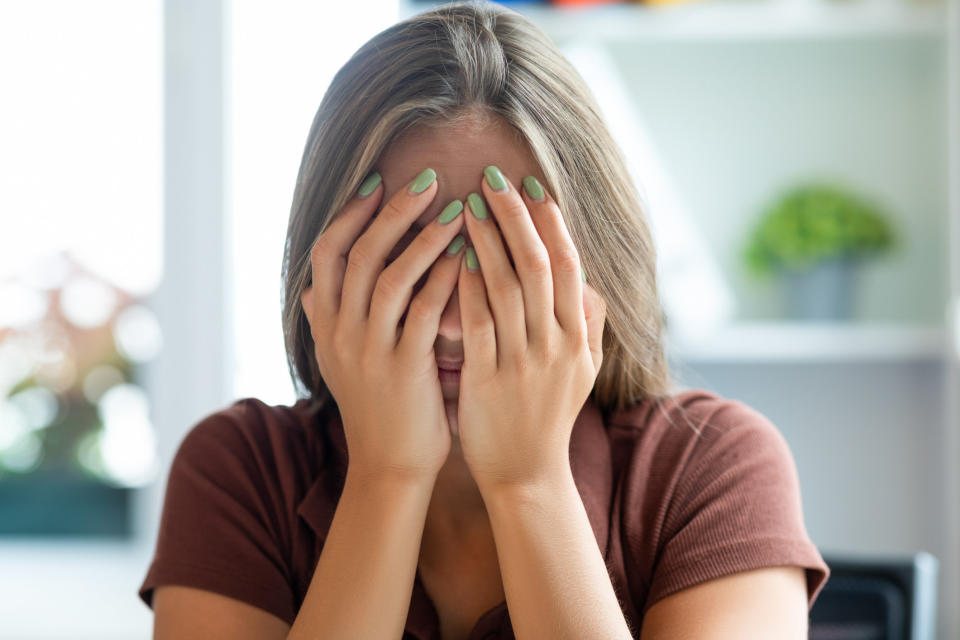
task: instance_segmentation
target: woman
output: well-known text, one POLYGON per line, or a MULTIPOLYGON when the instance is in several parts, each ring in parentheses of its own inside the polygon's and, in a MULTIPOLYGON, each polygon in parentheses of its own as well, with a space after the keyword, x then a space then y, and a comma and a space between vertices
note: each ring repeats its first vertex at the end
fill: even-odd
POLYGON ((537 638, 806 637, 807 612, 830 573, 804 528, 795 467, 786 443, 771 422, 747 406, 705 390, 675 392, 664 357, 651 235, 623 161, 584 82, 543 33, 518 14, 495 4, 443 4, 385 30, 360 48, 332 80, 310 131, 296 187, 285 248, 283 322, 292 377, 302 397, 293 407, 271 406, 249 397, 203 419, 184 438, 171 466, 156 555, 138 594, 154 609, 157 638, 537 638))

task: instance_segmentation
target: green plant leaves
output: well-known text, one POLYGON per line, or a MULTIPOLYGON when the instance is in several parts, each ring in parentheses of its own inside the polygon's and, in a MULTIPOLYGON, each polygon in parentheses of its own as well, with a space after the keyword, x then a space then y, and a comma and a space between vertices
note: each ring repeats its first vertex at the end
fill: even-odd
POLYGON ((878 254, 890 249, 894 245, 895 234, 887 215, 882 209, 839 186, 813 183, 799 186, 790 190, 764 212, 750 234, 743 252, 744 264, 750 272, 758 275, 781 269, 804 269, 821 260, 841 256, 855 258, 878 254))

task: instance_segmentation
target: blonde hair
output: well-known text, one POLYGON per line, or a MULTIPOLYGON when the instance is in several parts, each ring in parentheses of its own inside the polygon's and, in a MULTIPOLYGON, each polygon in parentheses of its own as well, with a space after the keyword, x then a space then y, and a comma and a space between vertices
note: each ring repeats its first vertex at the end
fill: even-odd
POLYGON ((306 391, 318 406, 328 405, 331 397, 318 371, 310 329, 299 298, 311 281, 310 249, 331 218, 352 197, 387 145, 410 127, 460 124, 494 117, 511 125, 539 163, 549 192, 560 207, 589 282, 607 302, 602 364, 591 397, 605 417, 649 399, 661 406, 674 392, 662 341, 663 317, 656 287, 656 255, 648 223, 621 152, 612 137, 585 82, 543 31, 517 12, 491 2, 457 2, 443 5, 394 24, 363 44, 335 75, 316 113, 306 143, 294 193, 283 259, 283 324, 288 366, 299 396, 306 391))

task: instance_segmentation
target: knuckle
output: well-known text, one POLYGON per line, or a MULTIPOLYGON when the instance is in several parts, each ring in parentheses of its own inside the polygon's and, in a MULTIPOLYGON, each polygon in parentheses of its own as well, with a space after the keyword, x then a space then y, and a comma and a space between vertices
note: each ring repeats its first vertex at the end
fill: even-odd
POLYGON ((530 369, 529 364, 530 365, 527 354, 524 352, 519 352, 506 358, 506 365, 513 372, 522 376, 530 369))
POLYGON ((437 250, 443 241, 446 230, 435 225, 430 224, 427 228, 423 230, 411 241, 407 251, 409 251, 414 255, 435 254, 437 250))
POLYGON ((311 248, 311 260, 315 262, 320 262, 324 256, 330 249, 329 245, 330 241, 327 233, 321 233, 314 242, 311 248))
POLYGON ((351 249, 348 258, 348 265, 354 269, 362 269, 366 268, 371 264, 372 258, 372 253, 365 242, 362 239, 357 241, 351 249))
POLYGON ((375 290, 379 295, 389 299, 399 294, 404 288, 403 280, 398 274, 396 269, 388 268, 383 271, 377 280, 375 290))
POLYGON ((466 331, 477 341, 485 343, 494 339, 495 330, 493 324, 482 319, 473 318, 464 322, 466 331))
POLYGON ((490 284, 490 286, 497 295, 510 302, 514 302, 517 296, 522 294, 519 285, 507 277, 497 277, 495 276, 490 284))
POLYGON ((568 247, 564 247, 557 250, 555 257, 556 266, 559 272, 566 275, 576 274, 579 278, 579 259, 577 253, 572 249, 568 247))
POLYGON ((579 353, 587 344, 588 338, 584 322, 579 322, 565 332, 566 338, 564 342, 564 351, 571 355, 579 353))
POLYGON ((562 234, 569 236, 569 228, 562 212, 556 204, 551 202, 545 209, 545 216, 548 221, 548 223, 560 229, 562 234))
POLYGON ((523 267, 529 272, 537 276, 547 276, 550 272, 550 264, 549 257, 540 251, 530 251, 523 254, 523 267))
POLYGON ((548 332, 544 339, 542 355, 546 365, 552 365, 564 359, 565 353, 565 346, 561 337, 557 336, 554 332, 548 332))
POLYGON ((408 320, 412 318, 416 323, 421 323, 431 319, 435 313, 435 305, 432 299, 421 294, 413 298, 409 306, 407 314, 408 320))
POLYGON ((383 208, 379 217, 381 217, 388 221, 399 221, 404 217, 405 213, 401 207, 400 207, 395 199, 391 199, 383 208))
POLYGON ((524 203, 515 199, 511 198, 503 205, 503 215, 507 218, 517 218, 529 215, 526 207, 524 203))
POLYGON ((561 211, 557 203, 551 199, 548 198, 543 207, 543 211, 544 211, 561 222, 563 222, 563 216, 561 211))
POLYGON ((573 351, 579 351, 583 346, 587 344, 587 334, 585 324, 582 322, 578 322, 567 331, 567 346, 572 348, 573 351))
POLYGON ((455 220, 446 225, 432 224, 428 224, 425 232, 422 232, 415 240, 421 240, 426 244, 431 246, 442 245, 445 247, 451 240, 447 240, 448 234, 447 230, 451 225, 455 225, 459 221, 455 220))

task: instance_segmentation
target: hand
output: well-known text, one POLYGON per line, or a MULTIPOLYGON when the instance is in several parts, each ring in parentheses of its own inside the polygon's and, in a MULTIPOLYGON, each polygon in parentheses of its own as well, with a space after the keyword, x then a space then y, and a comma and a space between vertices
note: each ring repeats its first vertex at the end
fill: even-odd
POLYGON ((547 195, 536 203, 524 189, 523 195, 503 176, 506 192, 495 192, 488 179, 497 185, 497 168, 488 166, 481 190, 494 217, 476 219, 469 204, 463 215, 479 261, 479 271, 469 272, 465 261, 459 273, 459 300, 465 357, 461 372, 458 414, 461 447, 469 469, 481 490, 490 485, 534 483, 560 472, 569 473, 569 444, 572 427, 592 388, 602 361, 601 343, 606 306, 602 298, 581 279, 580 259, 555 202, 547 195), (501 237, 501 230, 517 270, 510 265, 501 237))
POLYGON ((383 269, 389 253, 413 223, 429 205, 437 191, 435 178, 419 195, 405 188, 396 193, 357 240, 383 196, 382 183, 365 198, 355 194, 317 239, 311 251, 312 281, 300 298, 311 329, 318 368, 341 413, 349 455, 349 471, 369 474, 436 476, 450 451, 451 439, 433 346, 438 332, 440 318, 459 276, 460 253, 450 256, 445 250, 462 226, 463 214, 445 225, 433 220, 396 259, 383 269), (429 279, 411 302, 412 289, 431 264, 429 279), (400 328, 401 315, 405 313, 412 319, 400 328))

